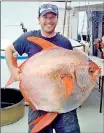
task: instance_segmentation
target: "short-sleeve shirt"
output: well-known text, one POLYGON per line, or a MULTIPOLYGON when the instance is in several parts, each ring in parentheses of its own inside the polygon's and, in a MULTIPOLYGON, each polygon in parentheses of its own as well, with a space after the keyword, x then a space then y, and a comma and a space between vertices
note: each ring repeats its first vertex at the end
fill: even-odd
POLYGON ((42 49, 42 47, 41 47, 35 43, 31 42, 28 40, 27 41, 27 37, 31 36, 38 37, 42 38, 53 43, 58 46, 61 47, 72 50, 72 46, 70 41, 65 37, 59 33, 58 33, 53 37, 49 38, 45 37, 43 37, 40 30, 35 30, 33 31, 27 32, 23 34, 16 40, 14 41, 16 42, 13 42, 14 47, 16 51, 17 51, 19 55, 21 55, 25 53, 29 56, 27 57, 30 57, 35 54, 41 51, 42 49))

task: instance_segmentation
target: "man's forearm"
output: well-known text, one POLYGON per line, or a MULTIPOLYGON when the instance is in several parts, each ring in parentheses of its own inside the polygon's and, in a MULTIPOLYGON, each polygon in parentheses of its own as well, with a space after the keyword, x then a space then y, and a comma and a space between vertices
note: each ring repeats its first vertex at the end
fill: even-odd
POLYGON ((13 53, 16 51, 10 47, 8 47, 5 51, 6 60, 8 67, 11 73, 13 66, 14 68, 13 59, 13 53))

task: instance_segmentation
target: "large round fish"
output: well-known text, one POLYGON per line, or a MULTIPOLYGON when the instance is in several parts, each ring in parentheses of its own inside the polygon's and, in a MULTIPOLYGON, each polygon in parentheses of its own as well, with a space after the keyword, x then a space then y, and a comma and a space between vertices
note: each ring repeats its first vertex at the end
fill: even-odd
POLYGON ((20 88, 23 95, 30 103, 31 104, 37 109, 35 110, 43 110, 48 112, 52 112, 63 113, 70 111, 80 106, 86 99, 88 97, 94 86, 96 81, 100 75, 101 71, 99 67, 94 62, 89 59, 89 57, 82 52, 77 50, 69 50, 59 47, 58 47, 51 43, 43 39, 36 37, 28 37, 27 39, 39 45, 44 49, 40 52, 34 55, 30 58, 24 63, 20 66, 21 71, 20 78, 20 88))

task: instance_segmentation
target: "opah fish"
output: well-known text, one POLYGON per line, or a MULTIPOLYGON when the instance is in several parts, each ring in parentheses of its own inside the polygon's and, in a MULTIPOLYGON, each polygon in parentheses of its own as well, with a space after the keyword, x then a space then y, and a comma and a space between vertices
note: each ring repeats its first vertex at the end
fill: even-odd
MULTIPOLYGON (((20 77, 20 81, 19 85, 21 92, 26 100, 34 110, 43 110, 49 112, 39 117, 30 124, 30 125, 35 123, 36 124, 32 130, 31 132, 34 133, 38 132, 53 121, 57 116, 60 113, 64 113, 72 110, 76 108, 81 105, 86 98, 87 98, 91 91, 94 86, 97 79, 100 75, 101 71, 97 64, 90 60, 89 57, 82 52, 77 50, 70 50, 59 47, 52 43, 40 38, 36 37, 29 37, 26 39, 42 47, 43 49, 42 51, 34 55, 23 63, 23 64, 19 66, 20 70, 21 70, 20 77)), ((12 78, 11 78, 6 85, 6 87, 13 82, 12 78)), ((18 67, 15 58, 13 58, 15 67, 18 67)))

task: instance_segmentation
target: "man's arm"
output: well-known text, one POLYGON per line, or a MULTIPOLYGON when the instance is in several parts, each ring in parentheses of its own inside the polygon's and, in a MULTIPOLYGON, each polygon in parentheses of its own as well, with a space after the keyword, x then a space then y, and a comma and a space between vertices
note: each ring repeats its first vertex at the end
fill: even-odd
POLYGON ((15 67, 13 63, 13 53, 16 52, 14 47, 13 44, 10 44, 6 49, 5 51, 6 61, 9 69, 12 77, 14 81, 18 81, 19 79, 19 77, 20 69, 15 67))

